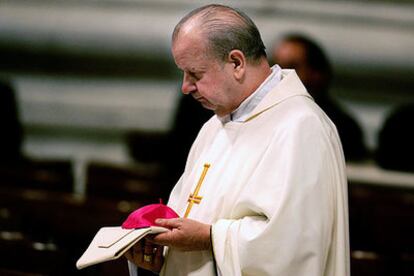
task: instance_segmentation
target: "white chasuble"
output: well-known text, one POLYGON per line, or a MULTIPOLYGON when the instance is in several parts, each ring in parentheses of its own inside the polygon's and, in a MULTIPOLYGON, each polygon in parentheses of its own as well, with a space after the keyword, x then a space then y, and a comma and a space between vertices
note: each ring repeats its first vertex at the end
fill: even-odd
MULTIPOLYGON (((220 275, 228 276, 232 275, 327 276, 349 276, 349 262, 347 192, 344 160, 341 146, 335 126, 314 102, 292 70, 283 70, 281 82, 268 93, 245 121, 223 123, 215 116, 204 125, 191 149, 183 175, 171 193, 168 205, 183 217, 187 210, 188 218, 212 225, 212 239, 217 271, 220 275), (196 195, 193 194, 202 174, 203 178, 196 195), (189 198, 196 199, 189 208, 189 198)), ((170 248, 167 253, 161 275, 216 275, 215 265, 210 251, 181 252, 170 248)))

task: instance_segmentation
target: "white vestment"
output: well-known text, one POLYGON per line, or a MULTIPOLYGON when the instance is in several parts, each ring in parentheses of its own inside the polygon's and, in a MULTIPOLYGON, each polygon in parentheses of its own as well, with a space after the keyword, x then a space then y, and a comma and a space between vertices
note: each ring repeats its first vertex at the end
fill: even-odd
MULTIPOLYGON (((281 82, 272 89, 244 121, 222 123, 215 115, 204 125, 191 149, 184 172, 171 194, 168 205, 183 217, 187 208, 189 195, 193 193, 205 164, 210 164, 198 194, 202 198, 199 204, 193 205, 188 218, 212 225, 212 241, 217 270, 220 275, 228 275, 331 276, 349 276, 349 251, 348 228, 347 186, 343 153, 335 126, 314 102, 293 70, 283 70, 281 82)), ((167 253, 161 275, 216 275, 212 252, 208 251, 181 252, 171 248, 167 253)))

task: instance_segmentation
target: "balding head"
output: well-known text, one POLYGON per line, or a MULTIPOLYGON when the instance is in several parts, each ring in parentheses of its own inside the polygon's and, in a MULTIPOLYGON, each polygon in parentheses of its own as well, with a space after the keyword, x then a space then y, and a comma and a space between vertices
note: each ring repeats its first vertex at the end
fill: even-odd
POLYGON ((259 32, 253 21, 246 15, 242 12, 227 6, 213 4, 198 8, 186 15, 177 25, 174 30, 172 39, 173 45, 179 36, 188 33, 198 33, 202 38, 206 39, 206 43, 207 53, 211 55, 219 60, 224 61, 232 50, 236 49, 242 51, 248 61, 254 63, 266 57, 265 48, 259 32))
POLYGON ((205 107, 212 110, 219 116, 223 116, 229 114, 237 108, 244 99, 251 95, 270 74, 271 70, 265 55, 264 47, 257 29, 253 22, 245 15, 229 7, 218 5, 210 5, 192 11, 179 22, 174 31, 173 36, 172 53, 177 67, 183 71, 183 79, 182 90, 184 94, 190 94, 205 107))

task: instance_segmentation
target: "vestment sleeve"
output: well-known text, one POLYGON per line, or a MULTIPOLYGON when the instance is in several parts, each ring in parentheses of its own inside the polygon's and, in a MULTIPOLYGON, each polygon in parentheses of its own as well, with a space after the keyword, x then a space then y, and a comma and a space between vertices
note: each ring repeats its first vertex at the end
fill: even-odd
POLYGON ((254 169, 247 185, 241 194, 232 212, 232 219, 220 219, 212 226, 213 247, 218 269, 222 275, 325 275, 326 264, 333 253, 330 249, 334 239, 336 228, 337 191, 344 182, 339 172, 343 163, 343 158, 336 134, 315 116, 308 116, 299 120, 274 136, 259 165, 254 169))

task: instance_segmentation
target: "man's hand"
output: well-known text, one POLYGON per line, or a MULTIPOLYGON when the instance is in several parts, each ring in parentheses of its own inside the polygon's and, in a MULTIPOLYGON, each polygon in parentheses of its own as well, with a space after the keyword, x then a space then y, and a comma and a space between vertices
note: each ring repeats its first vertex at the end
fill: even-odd
POLYGON ((137 243, 128 251, 124 255, 129 261, 133 263, 137 266, 142 268, 148 270, 158 273, 161 269, 164 261, 163 252, 163 246, 159 245, 156 245, 152 242, 147 239, 142 239, 137 243))
POLYGON ((151 239, 155 244, 167 246, 183 251, 209 250, 211 246, 210 241, 210 225, 199 222, 194 220, 183 218, 176 218, 174 219, 157 219, 155 222, 159 225, 171 229, 171 231, 161 233, 155 236, 151 239))

